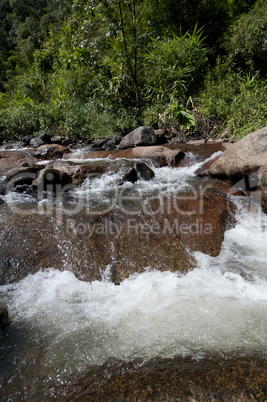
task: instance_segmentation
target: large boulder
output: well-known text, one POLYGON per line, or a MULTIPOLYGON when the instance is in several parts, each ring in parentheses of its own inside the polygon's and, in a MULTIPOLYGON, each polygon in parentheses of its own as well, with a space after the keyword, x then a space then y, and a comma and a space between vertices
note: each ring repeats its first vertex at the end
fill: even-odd
POLYGON ((64 154, 69 152, 68 148, 62 145, 54 144, 47 144, 39 146, 36 150, 32 151, 34 155, 40 159, 47 160, 54 159, 58 159, 62 158, 64 154))
POLYGON ((146 146, 155 145, 157 144, 157 138, 153 128, 144 126, 140 126, 124 137, 121 141, 118 147, 120 149, 124 149, 142 145, 146 146))
POLYGON ((237 183, 237 186, 250 191, 257 190, 261 191, 261 202, 263 211, 267 214, 267 130, 267 126, 248 135, 234 144, 223 153, 223 155, 213 162, 209 168, 209 172, 211 175, 230 179, 232 182, 237 183))
POLYGON ((267 126, 246 136, 234 144, 224 152, 222 156, 212 163, 209 169, 210 175, 217 176, 224 178, 228 178, 234 181, 260 171, 267 163, 267 126))

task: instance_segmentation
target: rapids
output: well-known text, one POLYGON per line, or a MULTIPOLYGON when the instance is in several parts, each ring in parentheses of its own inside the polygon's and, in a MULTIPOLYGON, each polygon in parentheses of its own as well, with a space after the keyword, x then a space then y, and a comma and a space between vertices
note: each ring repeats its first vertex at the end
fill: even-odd
MULTIPOLYGON (((233 200, 238 208, 236 225, 225 232, 221 253, 215 258, 197 251, 193 253, 198 265, 187 273, 159 271, 150 266, 144 267, 146 272, 131 275, 117 286, 111 281, 111 268, 108 264, 101 274, 103 280, 88 282, 77 279, 70 270, 59 271, 50 266, 18 282, 0 286, 0 300, 8 307, 11 323, 2 339, 0 369, 2 378, 0 384, 3 394, 3 400, 14 401, 33 398, 39 388, 49 390, 50 384, 66 382, 70 376, 83 372, 93 365, 98 365, 115 360, 145 362, 154 357, 169 358, 181 356, 199 360, 211 353, 223 355, 244 356, 253 354, 263 357, 267 355, 267 218, 253 202, 243 196, 233 200)), ((172 192, 177 190, 177 185, 186 186, 194 177, 194 172, 201 163, 194 163, 191 167, 177 168, 154 168, 155 178, 149 183, 139 180, 136 187, 141 194, 151 195, 155 192, 172 192)), ((92 182, 85 182, 79 193, 81 197, 89 192, 102 202, 110 202, 110 194, 114 189, 114 175, 108 174, 92 182)), ((130 193, 135 186, 126 183, 130 193)))

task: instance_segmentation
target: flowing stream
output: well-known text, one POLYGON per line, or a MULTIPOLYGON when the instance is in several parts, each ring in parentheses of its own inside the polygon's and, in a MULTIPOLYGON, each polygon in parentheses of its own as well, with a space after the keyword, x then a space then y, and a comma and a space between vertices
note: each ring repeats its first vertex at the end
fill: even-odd
MULTIPOLYGON (((237 224, 225 232, 221 253, 215 258, 197 251, 193 254, 197 264, 196 268, 185 273, 154 270, 154 266, 147 266, 143 273, 131 275, 117 286, 111 281, 111 268, 108 264, 101 272, 102 280, 87 282, 77 279, 70 270, 58 271, 51 266, 25 278, 21 281, 0 287, 1 301, 8 306, 11 322, 2 339, 0 365, 2 401, 33 400, 42 388, 48 390, 51 384, 62 383, 71 376, 86 371, 90 366, 116 360, 145 362, 154 357, 170 358, 177 356, 189 356, 193 359, 201 359, 206 355, 212 353, 244 356, 253 354, 267 357, 267 218, 248 198, 238 197, 234 201, 237 206, 237 224)), ((154 194, 176 191, 178 186, 184 186, 194 179, 194 172, 199 162, 190 167, 180 168, 154 168, 155 177, 150 183, 139 180, 135 187, 130 183, 124 185, 132 196, 138 188, 140 201, 140 193, 150 196, 154 194)), ((108 174, 89 183, 85 182, 79 192, 79 198, 90 193, 95 201, 99 199, 104 206, 109 204, 115 187, 114 174, 108 174)))

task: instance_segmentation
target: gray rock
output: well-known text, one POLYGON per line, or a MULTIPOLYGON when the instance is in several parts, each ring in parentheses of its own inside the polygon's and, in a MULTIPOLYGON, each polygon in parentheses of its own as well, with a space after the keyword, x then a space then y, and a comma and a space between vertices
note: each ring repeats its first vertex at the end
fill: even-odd
POLYGON ((122 137, 120 136, 115 136, 112 138, 112 142, 116 145, 119 145, 120 141, 121 143, 122 137))
POLYGON ((109 140, 111 141, 108 141, 101 147, 105 150, 115 150, 117 149, 117 145, 112 141, 114 140, 109 140))
POLYGON ((40 139, 45 143, 50 144, 51 142, 51 140, 52 134, 45 132, 43 133, 42 133, 37 137, 40 139))
POLYGON ((31 185, 33 180, 37 178, 39 170, 43 168, 42 167, 37 165, 34 166, 36 167, 28 167, 14 168, 8 171, 6 177, 6 183, 7 181, 6 190, 6 194, 10 191, 14 191, 22 193, 23 192, 31 192, 31 185))
POLYGON ((35 150, 33 152, 34 156, 39 157, 37 158, 45 160, 54 159, 58 159, 62 158, 64 154, 69 152, 68 148, 62 145, 54 144, 46 144, 39 147, 35 150))
POLYGON ((61 145, 63 140, 66 138, 59 136, 52 136, 51 139, 51 144, 56 144, 61 145))
POLYGON ((93 145, 92 143, 91 148, 93 150, 99 150, 104 149, 104 147, 107 143, 107 139, 101 139, 93 141, 93 145))
POLYGON ((137 172, 135 168, 133 167, 131 167, 127 169, 123 176, 123 181, 129 181, 133 183, 137 181, 138 179, 137 172))
POLYGON ((30 145, 30 141, 33 139, 33 135, 27 135, 22 137, 22 141, 26 147, 27 146, 30 145))
POLYGON ((44 145, 45 143, 44 141, 37 137, 38 138, 34 138, 30 140, 30 144, 29 145, 34 148, 38 148, 40 146, 44 145))
POLYGON ((73 142, 74 141, 70 138, 67 138, 63 139, 61 143, 62 145, 67 147, 68 146, 72 144, 73 142))
POLYGON ((140 176, 142 179, 146 180, 150 180, 154 178, 155 174, 153 170, 144 163, 142 162, 137 162, 136 164, 136 168, 137 172, 140 176))
POLYGON ((71 176, 65 172, 54 168, 47 167, 41 171, 37 179, 32 182, 32 187, 40 192, 44 191, 48 191, 57 193, 61 193, 67 189, 69 189, 73 182, 71 176))
POLYGON ((235 181, 240 178, 245 177, 260 170, 267 165, 267 126, 246 136, 234 144, 229 148, 210 166, 209 171, 211 175, 230 179, 235 181))
POLYGON ((156 136, 153 128, 144 126, 140 126, 124 137, 121 141, 118 147, 120 149, 130 148, 136 146, 141 146, 141 145, 145 146, 156 145, 157 143, 157 138, 156 136))

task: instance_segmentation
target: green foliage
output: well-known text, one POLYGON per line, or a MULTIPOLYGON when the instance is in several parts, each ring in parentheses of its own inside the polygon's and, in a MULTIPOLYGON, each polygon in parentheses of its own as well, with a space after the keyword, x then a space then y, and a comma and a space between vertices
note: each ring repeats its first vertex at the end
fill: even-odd
POLYGON ((201 111, 204 116, 215 116, 224 121, 231 133, 235 134, 239 138, 250 132, 267 125, 267 80, 260 79, 258 74, 250 75, 246 75, 240 71, 236 72, 229 69, 229 66, 218 61, 216 68, 207 76, 205 90, 202 92, 200 101, 201 111))
POLYGON ((190 95, 196 92, 202 83, 207 65, 207 50, 203 44, 202 32, 195 27, 191 35, 188 31, 183 37, 174 37, 173 39, 159 40, 153 39, 144 57, 146 69, 145 70, 145 88, 151 100, 156 95, 160 95, 164 101, 169 101, 171 97, 175 96, 185 100, 190 95))
POLYGON ((252 10, 247 14, 242 15, 231 27, 225 45, 228 55, 228 61, 231 66, 239 67, 248 72, 253 69, 261 71, 263 75, 267 73, 267 3, 263 0, 258 0, 252 10))
POLYGON ((266 71, 266 3, 262 0, 181 0, 106 0, 100 2, 96 0, 0 0, 0 92, 0 130, 6 138, 17 138, 30 133, 36 134, 44 130, 80 138, 95 137, 110 137, 115 134, 129 132, 138 124, 160 125, 172 121, 186 131, 196 123, 186 101, 193 97, 205 116, 212 116, 224 120, 232 133, 241 134, 266 123, 266 82, 264 78, 266 71), (216 65, 216 56, 223 54, 216 65))
POLYGON ((39 119, 39 111, 37 105, 29 98, 25 96, 21 96, 18 91, 12 103, 7 107, 5 107, 5 102, 3 102, 3 96, 0 109, 0 126, 3 138, 13 138, 20 139, 22 136, 39 130, 40 126, 39 119))

